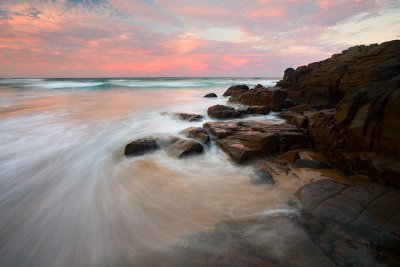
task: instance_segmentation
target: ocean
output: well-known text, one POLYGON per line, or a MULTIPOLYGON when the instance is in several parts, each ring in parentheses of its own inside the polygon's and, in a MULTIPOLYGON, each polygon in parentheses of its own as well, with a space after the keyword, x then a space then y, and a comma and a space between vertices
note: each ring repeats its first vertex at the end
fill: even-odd
MULTIPOLYGON (((286 201, 303 181, 283 180, 273 186, 254 186, 248 181, 252 171, 252 166, 239 166, 230 162, 227 156, 214 145, 207 147, 204 154, 183 159, 175 159, 167 156, 163 150, 137 157, 124 157, 123 151, 126 144, 138 138, 159 134, 177 135, 183 129, 213 120, 207 117, 207 107, 217 104, 226 104, 228 100, 221 95, 231 85, 239 84, 273 86, 279 79, 259 78, 119 78, 115 79, 0 79, 0 266, 112 266, 116 261, 133 262, 141 255, 167 247, 183 240, 189 235, 214 228, 216 223, 222 219, 243 217, 288 209, 286 201), (175 111, 205 115, 205 119, 200 122, 184 122, 169 115, 175 111), (209 92, 217 93, 218 98, 203 98, 209 92)), ((272 113, 265 116, 254 116, 250 119, 279 123, 283 121, 272 113)))

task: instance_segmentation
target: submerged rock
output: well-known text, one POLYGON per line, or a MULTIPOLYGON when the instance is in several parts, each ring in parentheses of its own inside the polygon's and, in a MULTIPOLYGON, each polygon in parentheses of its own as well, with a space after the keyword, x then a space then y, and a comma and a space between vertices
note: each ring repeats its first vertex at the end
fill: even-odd
POLYGON ((251 184, 256 185, 273 185, 275 182, 271 174, 266 167, 258 167, 252 175, 250 180, 251 184))
POLYGON ((174 113, 173 116, 181 120, 192 122, 201 121, 204 117, 201 115, 196 114, 180 113, 174 113))
POLYGON ((203 146, 198 142, 194 140, 186 139, 182 139, 168 146, 164 149, 169 156, 177 158, 182 158, 193 155, 202 153, 203 151, 203 146))
POLYGON ((202 97, 209 98, 213 98, 218 97, 217 94, 213 93, 209 93, 205 95, 202 97))
POLYGON ((129 156, 135 156, 142 155, 149 152, 153 151, 159 148, 158 144, 156 139, 152 138, 142 138, 134 141, 133 141, 125 146, 124 155, 129 156))
POLYGON ((207 132, 203 128, 199 127, 190 127, 185 129, 180 132, 183 136, 184 135, 189 138, 192 138, 205 144, 209 143, 210 139, 210 138, 207 132))
POLYGON ((236 111, 233 107, 226 106, 217 104, 219 105, 215 105, 208 108, 207 113, 211 118, 221 119, 236 118, 240 117, 241 116, 240 112, 236 111))

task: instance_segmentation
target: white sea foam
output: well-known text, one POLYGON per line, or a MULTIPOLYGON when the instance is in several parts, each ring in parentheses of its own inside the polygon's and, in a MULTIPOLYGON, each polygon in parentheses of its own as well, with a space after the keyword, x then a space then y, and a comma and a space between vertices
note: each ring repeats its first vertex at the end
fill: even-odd
MULTIPOLYGON (((225 104, 227 100, 222 97, 210 99, 201 97, 211 90, 221 96, 226 86, 211 88, 194 88, 167 90, 112 90, 100 91, 68 90, 64 91, 50 90, 12 89, 0 90, 0 98, 13 96, 13 102, 0 113, 0 234, 0 266, 102 266, 120 259, 131 259, 138 255, 176 242, 179 237, 205 229, 212 229, 217 221, 231 213, 238 217, 257 214, 284 212, 286 200, 292 192, 287 178, 283 187, 277 185, 268 188, 252 186, 248 179, 253 168, 231 164, 225 154, 215 145, 206 148, 203 155, 182 159, 169 158, 164 151, 132 158, 123 157, 124 146, 133 139, 160 134, 178 134, 182 129, 193 126, 200 126, 209 119, 206 115, 207 107, 216 104, 225 104), (167 114, 173 112, 199 113, 205 116, 204 121, 192 123, 178 120, 167 114)), ((52 84, 71 85, 70 81, 35 81, 34 84, 52 84)), ((275 119, 273 114, 254 118, 271 121, 275 119)), ((73 85, 93 83, 73 81, 73 85)))

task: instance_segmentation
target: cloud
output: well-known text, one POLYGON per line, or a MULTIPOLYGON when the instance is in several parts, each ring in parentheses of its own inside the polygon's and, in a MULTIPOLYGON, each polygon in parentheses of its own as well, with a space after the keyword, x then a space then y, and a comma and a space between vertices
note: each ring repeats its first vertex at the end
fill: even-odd
POLYGON ((202 1, 170 0, 159 1, 141 0, 103 0, 25 1, 11 0, 0 2, 0 76, 181 76, 281 76, 285 67, 294 67, 325 58, 349 46, 363 43, 380 42, 399 37, 400 31, 398 20, 400 8, 398 2, 389 0, 367 0, 363 1, 291 0, 286 1, 270 0, 247 1, 217 0, 202 1))

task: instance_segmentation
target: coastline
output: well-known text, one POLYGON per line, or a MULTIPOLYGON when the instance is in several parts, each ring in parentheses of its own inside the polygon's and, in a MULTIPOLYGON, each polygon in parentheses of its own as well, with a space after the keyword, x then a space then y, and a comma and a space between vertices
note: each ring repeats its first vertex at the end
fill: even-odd
MULTIPOLYGON (((332 170, 339 175, 329 175, 306 181, 288 201, 288 205, 298 212, 271 212, 252 219, 231 219, 218 223, 215 230, 193 238, 188 244, 159 255, 144 256, 140 261, 146 266, 163 261, 168 266, 183 266, 190 262, 196 266, 208 264, 221 266, 242 265, 267 266, 374 266, 378 265, 391 266, 399 265, 400 230, 399 226, 400 182, 400 121, 396 116, 400 102, 400 76, 397 70, 400 63, 400 41, 396 40, 378 45, 352 47, 324 61, 314 63, 294 69, 287 69, 283 78, 276 87, 268 88, 258 85, 251 89, 245 85, 232 86, 223 95, 229 98, 228 102, 244 105, 247 109, 218 105, 208 108, 208 115, 221 121, 206 123, 201 128, 233 162, 255 168, 257 183, 273 185, 275 180, 290 179, 304 180, 311 175, 301 170, 311 170, 314 175, 322 171, 332 170), (229 119, 244 118, 261 110, 268 114, 269 110, 282 111, 281 115, 289 124, 263 124, 250 119, 237 122, 229 119)), ((155 138, 154 143, 163 141, 155 138)), ((197 139, 196 135, 189 138, 197 139)))

